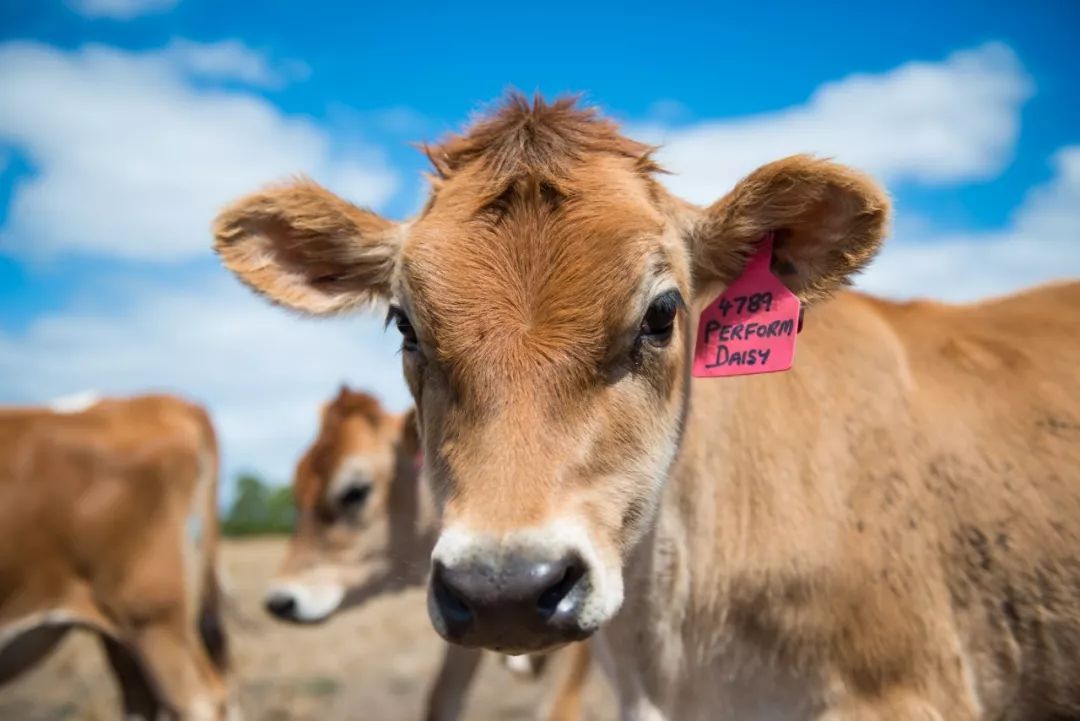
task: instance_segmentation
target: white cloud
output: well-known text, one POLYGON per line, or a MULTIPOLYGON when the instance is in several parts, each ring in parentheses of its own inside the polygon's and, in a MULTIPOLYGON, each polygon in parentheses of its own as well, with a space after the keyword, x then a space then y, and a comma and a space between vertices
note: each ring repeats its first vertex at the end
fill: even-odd
POLYGON ((894 232, 894 237, 887 241, 881 254, 858 280, 858 286, 874 293, 900 298, 920 296, 957 301, 966 301, 1013 291, 1042 282, 1080 277, 1080 146, 1068 146, 1054 156, 1055 175, 1049 182, 1030 191, 1006 228, 996 232, 960 234, 936 234, 923 223, 907 223, 904 232, 894 232))
POLYGON ((17 183, 0 244, 0 250, 25 258, 48 259, 62 253, 106 256, 147 261, 172 261, 207 255, 209 222, 220 205, 271 180, 296 173, 307 173, 355 202, 377 206, 392 195, 398 180, 375 150, 358 146, 339 147, 323 129, 307 119, 286 116, 264 99, 244 91, 204 88, 207 78, 273 85, 282 76, 263 59, 237 42, 202 45, 180 41, 156 52, 135 53, 93 45, 71 53, 35 43, 12 42, 0 45, 0 138, 28 156, 37 173, 17 183))
POLYGON ((64 310, 37 320, 21 333, 0 333, 0 399, 6 403, 40 403, 91 388, 106 394, 129 394, 154 389, 177 392, 206 404, 213 414, 221 436, 229 479, 238 468, 253 468, 271 480, 288 481, 296 460, 316 430, 318 405, 331 396, 342 380, 373 390, 394 410, 402 410, 410 403, 400 369, 395 330, 384 331, 377 314, 334 320, 299 319, 255 297, 222 271, 185 283, 136 284, 129 279, 99 279, 89 296, 77 298, 64 310))
POLYGON ((1013 52, 1004 45, 993 43, 954 53, 940 63, 910 62, 884 74, 851 76, 819 87, 806 104, 765 115, 708 121, 679 128, 668 128, 656 123, 630 129, 633 135, 664 144, 657 158, 675 174, 664 181, 673 191, 698 203, 711 202, 726 193, 736 181, 763 163, 795 153, 810 153, 834 158, 863 169, 888 182, 909 181, 931 184, 953 183, 994 177, 1009 159, 1018 132, 1020 106, 1031 93, 1031 84, 1013 52))
POLYGON ((93 18, 107 18, 117 20, 130 20, 140 16, 167 11, 173 8, 178 4, 180 0, 68 0, 68 5, 76 12, 86 17, 93 18))
POLYGON ((257 87, 278 88, 290 81, 303 79, 310 74, 310 69, 302 63, 293 61, 274 67, 264 54, 257 52, 236 40, 228 40, 211 43, 199 43, 183 39, 175 39, 160 52, 144 54, 148 60, 156 56, 164 63, 163 71, 168 72, 173 69, 186 72, 192 76, 214 79, 234 80, 257 87))

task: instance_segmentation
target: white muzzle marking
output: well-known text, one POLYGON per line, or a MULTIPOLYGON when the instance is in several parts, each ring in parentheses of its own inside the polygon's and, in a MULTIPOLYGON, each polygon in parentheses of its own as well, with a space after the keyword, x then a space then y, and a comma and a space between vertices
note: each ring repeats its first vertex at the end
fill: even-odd
POLYGON ((291 617, 298 621, 307 622, 322 621, 339 608, 345 596, 345 587, 336 583, 304 584, 292 582, 273 585, 267 590, 266 599, 289 597, 293 602, 291 617))

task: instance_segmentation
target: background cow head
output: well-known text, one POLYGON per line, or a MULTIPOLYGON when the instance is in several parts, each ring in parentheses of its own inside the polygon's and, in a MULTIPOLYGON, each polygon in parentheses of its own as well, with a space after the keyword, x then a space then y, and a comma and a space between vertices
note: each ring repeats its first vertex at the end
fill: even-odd
POLYGON ((299 517, 285 559, 267 593, 266 608, 281 619, 304 622, 321 621, 343 606, 354 605, 378 593, 407 585, 413 578, 425 572, 432 539, 422 536, 430 525, 430 508, 425 516, 418 480, 417 441, 412 413, 400 417, 386 412, 374 397, 343 387, 337 396, 324 406, 318 436, 297 465, 293 489, 299 517))

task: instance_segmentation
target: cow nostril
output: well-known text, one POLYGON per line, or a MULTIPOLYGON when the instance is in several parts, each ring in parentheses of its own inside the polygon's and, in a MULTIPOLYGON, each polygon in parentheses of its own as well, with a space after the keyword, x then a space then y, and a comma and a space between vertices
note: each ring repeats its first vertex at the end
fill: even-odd
POLYGON ((276 594, 271 596, 266 600, 265 605, 268 612, 280 618, 292 618, 296 608, 296 601, 291 595, 281 594, 276 594))
POLYGON ((581 627, 579 616, 590 592, 589 569, 581 557, 573 553, 550 560, 539 560, 519 552, 505 554, 495 563, 481 563, 472 558, 460 565, 445 565, 436 559, 433 564, 428 593, 428 609, 436 629, 442 636, 453 643, 510 653, 521 653, 549 647, 556 643, 584 638, 589 632, 581 627))
POLYGON ((432 581, 432 592, 447 625, 460 627, 469 623, 473 617, 473 612, 469 606, 447 581, 445 569, 442 564, 436 564, 432 581))
POLYGON ((564 572, 558 580, 541 593, 537 601, 537 607, 544 618, 549 618, 555 614, 559 605, 567 596, 585 574, 584 564, 578 558, 572 558, 567 561, 564 572))

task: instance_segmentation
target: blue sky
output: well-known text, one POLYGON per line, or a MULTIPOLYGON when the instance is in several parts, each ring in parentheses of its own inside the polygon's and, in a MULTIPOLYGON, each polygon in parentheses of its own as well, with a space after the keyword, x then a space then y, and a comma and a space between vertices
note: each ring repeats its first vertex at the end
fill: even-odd
POLYGON ((538 3, 476 5, 325 2, 234 4, 196 0, 10 0, 0 4, 0 402, 38 402, 91 387, 118 394, 154 387, 181 392, 208 403, 220 420, 230 470, 247 467, 286 481, 296 454, 312 432, 317 403, 342 380, 378 389, 396 409, 407 404, 390 338, 369 317, 316 324, 261 307, 218 269, 204 232, 216 207, 237 194, 294 172, 308 173, 350 198, 398 218, 421 203, 423 160, 408 142, 436 138, 511 87, 551 94, 582 91, 638 137, 666 144, 660 158, 673 171, 669 187, 700 203, 713 199, 757 164, 793 152, 818 152, 864 168, 887 183, 897 202, 897 222, 887 250, 860 284, 895 298, 921 294, 964 301, 1080 272, 1080 5, 1074 2, 828 3, 538 3))

